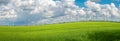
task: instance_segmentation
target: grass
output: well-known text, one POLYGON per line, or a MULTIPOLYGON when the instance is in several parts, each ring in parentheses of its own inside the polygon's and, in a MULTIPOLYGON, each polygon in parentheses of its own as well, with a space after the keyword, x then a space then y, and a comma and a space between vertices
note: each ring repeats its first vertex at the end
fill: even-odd
POLYGON ((56 24, 44 25, 38 26, 40 25, 34 26, 0 26, 0 41, 120 41, 120 23, 114 22, 74 22, 70 23, 66 23, 56 24))

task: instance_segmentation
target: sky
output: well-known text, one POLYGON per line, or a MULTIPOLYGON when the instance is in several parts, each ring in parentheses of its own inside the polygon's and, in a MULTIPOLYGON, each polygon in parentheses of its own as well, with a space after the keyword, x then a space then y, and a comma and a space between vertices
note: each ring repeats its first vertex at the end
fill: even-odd
MULTIPOLYGON (((120 1, 120 0, 93 0, 93 2, 96 2, 100 4, 109 4, 113 3, 117 6, 115 7, 119 7, 120 1)), ((85 7, 84 2, 88 1, 86 0, 75 0, 76 3, 75 4, 81 7, 85 7)))
POLYGON ((82 21, 87 21, 91 20, 102 21, 100 20, 104 21, 102 20, 107 21, 112 21, 119 22, 120 20, 120 0, 0 0, 0 25, 32 25, 47 24, 59 23, 63 22, 67 22, 82 21))

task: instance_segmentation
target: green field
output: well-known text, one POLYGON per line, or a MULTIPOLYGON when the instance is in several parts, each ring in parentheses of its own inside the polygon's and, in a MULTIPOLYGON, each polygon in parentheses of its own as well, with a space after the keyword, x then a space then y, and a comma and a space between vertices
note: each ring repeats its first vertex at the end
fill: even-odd
POLYGON ((69 23, 65 23, 55 24, 44 25, 38 26, 40 25, 34 26, 0 26, 0 41, 120 41, 120 23, 116 22, 73 22, 69 23))

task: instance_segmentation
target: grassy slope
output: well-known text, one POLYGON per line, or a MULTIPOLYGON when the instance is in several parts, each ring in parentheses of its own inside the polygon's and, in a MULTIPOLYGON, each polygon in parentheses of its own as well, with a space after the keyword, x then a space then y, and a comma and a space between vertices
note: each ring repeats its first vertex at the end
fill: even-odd
POLYGON ((119 33, 120 29, 120 23, 110 22, 72 22, 74 23, 70 23, 56 24, 49 25, 35 26, 0 26, 0 41, 120 41, 120 31, 119 33))

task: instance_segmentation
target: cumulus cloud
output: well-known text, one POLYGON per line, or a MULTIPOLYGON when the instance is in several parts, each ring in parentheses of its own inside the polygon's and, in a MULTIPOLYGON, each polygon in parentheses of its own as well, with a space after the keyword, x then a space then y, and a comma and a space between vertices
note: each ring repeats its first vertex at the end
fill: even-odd
POLYGON ((100 2, 102 0, 90 0, 88 1, 96 2, 100 2))
POLYGON ((110 17, 114 17, 112 16, 119 18, 120 18, 120 16, 119 9, 113 4, 115 3, 111 3, 109 6, 109 4, 105 4, 103 5, 95 3, 95 2, 88 1, 84 4, 88 7, 89 10, 98 15, 104 14, 102 16, 110 17))
POLYGON ((96 3, 97 1, 101 1, 100 0, 94 1, 96 0, 89 0, 85 2, 85 6, 87 7, 80 7, 74 4, 76 3, 74 1, 76 0, 28 0, 30 1, 26 0, 11 0, 7 1, 3 0, 0 0, 0 25, 31 25, 40 24, 44 24, 59 23, 64 22, 79 21, 95 20, 100 20, 115 21, 120 21, 119 18, 120 20, 120 9, 116 7, 114 3, 108 4, 100 4, 96 3), (112 20, 113 19, 115 20, 112 20))

